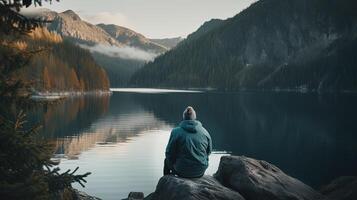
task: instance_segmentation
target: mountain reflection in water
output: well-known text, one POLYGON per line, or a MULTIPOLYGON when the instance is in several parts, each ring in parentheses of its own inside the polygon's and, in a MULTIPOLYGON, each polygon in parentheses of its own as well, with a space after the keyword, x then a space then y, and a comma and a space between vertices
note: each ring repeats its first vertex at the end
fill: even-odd
MULTIPOLYGON (((64 169, 79 166, 82 172, 93 171, 84 190, 105 199, 115 199, 127 196, 129 191, 142 191, 146 194, 153 191, 162 173, 162 162, 166 145, 170 131, 181 119, 183 109, 188 105, 194 106, 199 119, 212 135, 214 150, 231 152, 237 155, 244 155, 266 160, 276 165, 287 173, 315 187, 325 184, 338 176, 347 175, 356 175, 357 155, 355 114, 357 110, 356 95, 327 95, 284 93, 221 93, 217 92, 187 93, 130 93, 123 92, 114 92, 112 96, 91 96, 71 98, 61 104, 39 108, 31 118, 44 124, 42 135, 55 141, 57 145, 56 157, 62 158, 60 167, 64 169)), ((209 174, 214 173, 217 168, 221 154, 211 155, 209 174)))

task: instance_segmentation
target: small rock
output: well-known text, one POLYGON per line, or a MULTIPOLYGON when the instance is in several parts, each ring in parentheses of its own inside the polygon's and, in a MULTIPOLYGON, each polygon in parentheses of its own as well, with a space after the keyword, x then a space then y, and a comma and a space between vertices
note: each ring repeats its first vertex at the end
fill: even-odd
POLYGON ((218 170, 215 175, 215 178, 224 185, 240 193, 246 200, 315 200, 324 198, 322 195, 307 185, 296 179, 287 175, 277 167, 265 161, 249 158, 242 156, 222 156, 218 170))
POLYGON ((144 198, 144 193, 142 192, 130 192, 128 196, 128 200, 143 200, 144 198))

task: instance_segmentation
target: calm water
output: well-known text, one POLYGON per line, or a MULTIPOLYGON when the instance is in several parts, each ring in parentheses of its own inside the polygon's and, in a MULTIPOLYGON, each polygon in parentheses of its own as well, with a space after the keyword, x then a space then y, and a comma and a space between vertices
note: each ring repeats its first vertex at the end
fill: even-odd
POLYGON ((162 173, 164 151, 171 129, 180 121, 183 109, 188 105, 195 106, 199 119, 211 134, 215 151, 211 158, 208 174, 214 173, 217 169, 220 157, 225 151, 237 155, 244 155, 266 160, 276 165, 287 173, 316 188, 341 175, 357 175, 357 95, 327 95, 284 93, 241 93, 197 92, 137 90, 133 92, 129 90, 116 90, 112 96, 91 96, 70 98, 61 104, 39 107, 36 113, 32 115, 32 119, 41 122, 44 126, 42 135, 55 141, 57 145, 56 157, 61 160, 60 166, 63 170, 80 166, 80 172, 92 172, 84 189, 77 185, 75 187, 105 199, 118 199, 127 197, 129 191, 143 191, 146 195, 153 191, 162 173))

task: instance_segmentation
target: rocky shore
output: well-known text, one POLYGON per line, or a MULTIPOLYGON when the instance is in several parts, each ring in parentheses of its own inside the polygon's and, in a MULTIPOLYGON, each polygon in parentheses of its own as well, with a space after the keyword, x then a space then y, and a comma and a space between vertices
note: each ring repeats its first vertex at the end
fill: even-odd
POLYGON ((154 192, 144 198, 143 193, 137 192, 131 192, 127 199, 132 200, 137 200, 141 199, 150 200, 210 200, 214 199, 221 200, 317 200, 321 199, 326 200, 353 200, 357 199, 357 177, 342 177, 335 180, 330 184, 317 191, 298 180, 286 174, 276 166, 265 161, 255 159, 242 156, 222 156, 219 167, 216 173, 212 176, 206 175, 200 178, 191 179, 181 178, 172 175, 164 176, 160 179, 154 192))

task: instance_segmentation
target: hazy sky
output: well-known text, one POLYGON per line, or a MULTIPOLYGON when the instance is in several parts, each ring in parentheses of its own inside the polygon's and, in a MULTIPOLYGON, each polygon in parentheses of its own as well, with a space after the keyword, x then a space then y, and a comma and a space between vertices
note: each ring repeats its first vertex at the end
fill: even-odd
POLYGON ((184 37, 195 30, 206 21, 215 18, 225 19, 235 15, 248 6, 257 0, 60 0, 60 2, 53 2, 52 6, 46 3, 44 7, 60 12, 71 9, 78 13, 82 19, 94 24, 101 23, 112 23, 130 28, 150 38, 159 38, 183 36, 184 37))

